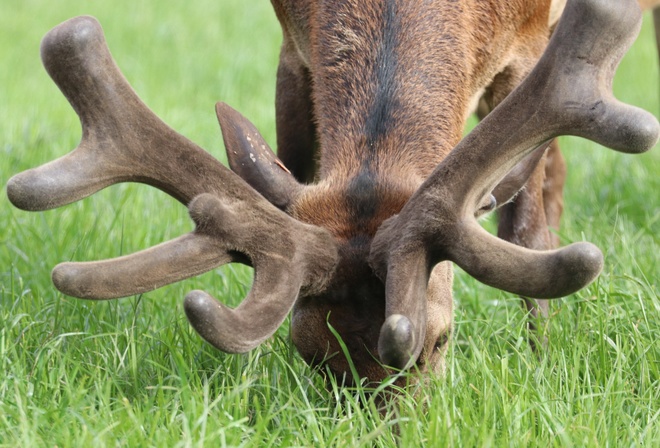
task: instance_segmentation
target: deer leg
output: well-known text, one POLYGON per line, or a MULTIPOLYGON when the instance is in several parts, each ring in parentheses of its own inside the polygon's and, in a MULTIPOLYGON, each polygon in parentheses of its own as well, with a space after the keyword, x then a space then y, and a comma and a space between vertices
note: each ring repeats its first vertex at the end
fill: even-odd
POLYGON ((276 100, 276 116, 278 156, 283 163, 292 173, 299 182, 308 183, 314 180, 316 169, 316 153, 318 149, 315 126, 313 122, 313 106, 311 96, 311 85, 309 72, 298 56, 293 41, 285 37, 281 50, 280 61, 277 73, 276 100))
MULTIPOLYGON (((500 238, 526 248, 537 250, 546 250, 552 248, 552 241, 547 222, 544 204, 544 192, 543 187, 547 160, 543 159, 537 166, 527 183, 514 200, 499 209, 499 219, 498 234, 500 238)), ((548 305, 548 300, 539 300, 527 298, 523 298, 524 304, 532 317, 547 317, 548 305)), ((530 322, 531 329, 534 323, 530 322)))
MULTIPOLYGON (((557 234, 563 209, 563 190, 566 174, 566 168, 565 161, 556 140, 553 141, 547 151, 545 159, 539 165, 525 187, 515 199, 500 210, 500 219, 497 236, 521 246, 537 250, 552 249, 559 246, 559 238, 557 234)), ((533 317, 547 317, 549 300, 523 298, 524 305, 533 317)), ((534 329, 534 324, 530 321, 530 329, 534 329)))

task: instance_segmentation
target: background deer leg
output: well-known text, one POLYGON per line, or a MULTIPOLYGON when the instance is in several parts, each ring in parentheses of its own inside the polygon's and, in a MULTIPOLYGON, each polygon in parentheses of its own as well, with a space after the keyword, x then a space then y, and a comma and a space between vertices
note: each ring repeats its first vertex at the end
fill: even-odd
MULTIPOLYGON (((557 234, 563 209, 563 189, 566 173, 565 161, 556 140, 551 145, 524 188, 512 202, 503 206, 499 210, 499 216, 498 237, 524 247, 538 250, 551 249, 559 246, 559 238, 557 234)), ((549 300, 523 298, 524 304, 533 317, 547 317, 549 300)), ((534 323, 530 321, 530 329, 534 329, 534 323)))
POLYGON ((293 42, 285 37, 282 47, 277 75, 276 98, 276 116, 278 157, 292 173, 297 180, 304 183, 309 183, 313 181, 316 173, 316 154, 318 147, 315 126, 313 122, 313 107, 311 97, 311 85, 309 71, 302 63, 298 55, 293 42))
MULTIPOLYGON (((499 208, 499 216, 498 237, 523 247, 538 250, 544 250, 552 248, 553 244, 546 217, 543 188, 546 168, 546 160, 544 157, 540 162, 524 188, 513 201, 499 208)), ((548 301, 523 298, 525 305, 532 317, 547 317, 548 301)), ((531 329, 534 322, 530 322, 531 329)))

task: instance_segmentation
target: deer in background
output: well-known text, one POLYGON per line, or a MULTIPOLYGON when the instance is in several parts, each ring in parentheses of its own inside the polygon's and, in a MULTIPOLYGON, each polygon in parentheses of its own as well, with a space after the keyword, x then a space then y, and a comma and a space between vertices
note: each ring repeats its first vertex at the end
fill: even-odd
POLYGON ((51 274, 56 288, 68 295, 90 299, 109 299, 143 293, 234 261, 255 267, 254 286, 237 309, 228 308, 203 291, 189 292, 183 305, 188 318, 200 335, 220 350, 233 353, 249 351, 271 336, 292 310, 291 336, 300 354, 310 364, 324 363, 338 377, 352 374, 331 326, 344 341, 359 376, 375 383, 397 369, 441 370, 452 327, 452 261, 483 283, 527 298, 529 310, 545 313, 547 299, 568 295, 588 285, 602 269, 602 252, 587 242, 553 250, 556 240, 547 228, 560 225, 564 163, 553 138, 565 134, 583 136, 623 153, 645 152, 657 142, 660 126, 651 114, 615 101, 610 90, 615 67, 639 31, 641 12, 634 0, 569 0, 549 43, 550 30, 563 5, 544 0, 485 2, 480 1, 368 0, 324 1, 272 0, 284 34, 277 77, 277 158, 251 123, 224 103, 216 106, 231 170, 163 123, 138 99, 110 56, 99 24, 90 17, 75 18, 54 28, 41 43, 45 67, 82 119, 82 141, 70 155, 13 177, 6 186, 10 200, 24 210, 45 210, 76 201, 117 182, 143 182, 165 191, 187 206, 197 228, 191 233, 138 253, 110 260, 59 264, 51 274), (479 227, 477 217, 500 207, 499 239, 479 227), (467 137, 461 139, 466 117, 480 98, 485 117, 467 137))

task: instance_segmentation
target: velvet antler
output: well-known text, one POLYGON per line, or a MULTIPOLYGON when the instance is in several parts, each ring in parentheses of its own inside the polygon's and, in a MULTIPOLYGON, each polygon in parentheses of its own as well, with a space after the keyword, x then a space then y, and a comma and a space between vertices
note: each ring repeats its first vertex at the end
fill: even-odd
POLYGON ((432 267, 444 260, 451 260, 481 282, 525 297, 556 298, 570 294, 589 284, 601 271, 603 263, 601 251, 590 243, 577 243, 558 250, 534 251, 508 243, 489 234, 476 222, 475 215, 498 183, 517 163, 545 142, 559 135, 574 135, 584 137, 621 152, 638 153, 648 150, 657 142, 660 128, 654 115, 615 100, 611 92, 612 78, 621 58, 634 40, 641 26, 641 14, 635 0, 575 0, 569 2, 543 56, 529 76, 453 150, 406 204, 400 213, 383 224, 372 243, 371 264, 382 279, 386 279, 386 321, 381 330, 379 352, 386 364, 403 368, 419 356, 426 328, 424 293, 432 267))
MULTIPOLYGON (((14 176, 6 187, 12 204, 26 210, 46 210, 82 199, 107 186, 120 182, 142 182, 161 189, 188 206, 197 228, 192 233, 135 254, 98 262, 60 264, 53 270, 53 280, 57 288, 68 295, 91 299, 109 299, 141 293, 202 273, 228 262, 242 262, 255 267, 254 284, 246 299, 235 309, 229 309, 204 292, 194 291, 185 298, 185 309, 190 322, 203 337, 219 349, 229 352, 244 352, 254 347, 272 334, 285 318, 301 290, 308 293, 322 287, 333 270, 337 256, 334 240, 325 230, 296 221, 272 205, 237 176, 210 155, 158 119, 140 100, 117 68, 106 45, 100 25, 92 17, 78 17, 56 27, 45 36, 41 50, 45 67, 80 117, 83 133, 79 146, 71 153, 53 162, 14 176)), ((225 141, 231 144, 235 132, 249 133, 251 125, 237 112, 221 103, 216 109, 225 129, 225 141)))

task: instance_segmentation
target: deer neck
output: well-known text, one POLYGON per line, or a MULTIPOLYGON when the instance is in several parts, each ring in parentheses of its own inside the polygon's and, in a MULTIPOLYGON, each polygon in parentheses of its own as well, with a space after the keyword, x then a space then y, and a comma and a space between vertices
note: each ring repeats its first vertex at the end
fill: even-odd
POLYGON ((454 20, 437 20, 438 14, 426 17, 423 3, 402 6, 395 1, 377 2, 369 1, 367 8, 358 8, 348 2, 334 3, 331 7, 321 3, 316 14, 328 16, 315 22, 325 24, 313 30, 311 42, 311 58, 313 82, 313 98, 321 147, 320 178, 354 177, 357 171, 373 171, 379 174, 392 170, 400 175, 402 168, 421 180, 430 174, 429 169, 436 165, 460 139, 470 98, 470 59, 467 55, 469 37, 454 20))

